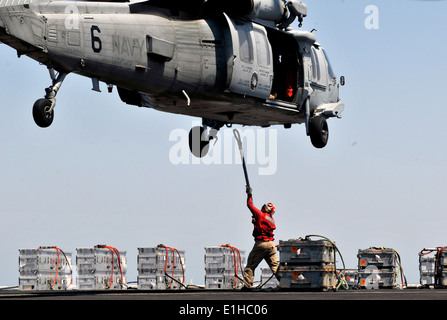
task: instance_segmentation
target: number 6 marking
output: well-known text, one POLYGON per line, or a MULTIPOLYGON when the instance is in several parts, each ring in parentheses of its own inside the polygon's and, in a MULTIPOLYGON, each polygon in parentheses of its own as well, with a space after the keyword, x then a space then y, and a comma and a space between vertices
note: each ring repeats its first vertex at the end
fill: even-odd
POLYGON ((102 33, 101 32, 98 26, 94 25, 91 28, 91 39, 92 43, 91 43, 93 51, 96 53, 99 53, 102 49, 102 43, 101 39, 97 36, 93 35, 96 30, 98 33, 102 33))

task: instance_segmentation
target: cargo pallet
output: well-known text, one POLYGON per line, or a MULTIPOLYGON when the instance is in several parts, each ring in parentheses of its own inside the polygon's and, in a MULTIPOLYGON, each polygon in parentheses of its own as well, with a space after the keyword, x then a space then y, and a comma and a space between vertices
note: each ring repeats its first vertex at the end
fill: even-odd
POLYGON ((72 282, 71 253, 62 251, 60 248, 54 246, 52 247, 40 247, 36 249, 19 249, 19 290, 67 290, 71 288, 72 282))
POLYGON ((218 246, 213 246, 205 247, 205 254, 204 258, 205 266, 205 289, 241 289, 243 286, 243 272, 246 264, 245 251, 240 250, 237 248, 228 244, 218 246))
POLYGON ((138 272, 137 285, 139 290, 179 290, 185 288, 185 251, 163 245, 159 245, 156 247, 138 248, 138 256, 137 260, 138 268, 138 272))
POLYGON ((376 289, 397 288, 397 280, 400 272, 401 276, 402 287, 406 286, 406 281, 400 261, 400 257, 397 251, 391 248, 377 247, 372 247, 365 249, 359 249, 357 257, 358 257, 358 270, 359 284, 360 288, 371 289, 376 289))
POLYGON ((98 245, 92 248, 77 248, 76 264, 78 273, 77 280, 78 289, 83 290, 98 290, 121 289, 127 288, 126 276, 127 264, 126 251, 121 251, 113 247, 102 245, 98 245))
POLYGON ((335 259, 336 247, 330 240, 311 240, 309 235, 304 238, 294 239, 286 241, 280 241, 279 245, 280 259, 280 265, 277 272, 279 279, 279 289, 306 290, 312 290, 325 291, 335 289, 337 285, 337 277, 335 259))
POLYGON ((424 287, 432 287, 442 289, 447 288, 447 247, 438 247, 434 248, 423 248, 419 254, 420 285, 424 287))

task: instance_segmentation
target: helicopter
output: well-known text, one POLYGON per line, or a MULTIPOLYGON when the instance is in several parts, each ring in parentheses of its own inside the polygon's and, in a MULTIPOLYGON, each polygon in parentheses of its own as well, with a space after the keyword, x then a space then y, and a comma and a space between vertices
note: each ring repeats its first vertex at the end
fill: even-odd
POLYGON ((313 147, 325 148, 329 135, 327 118, 340 118, 345 105, 339 99, 339 87, 344 84, 344 77, 337 79, 324 49, 317 41, 314 31, 293 30, 291 24, 297 20, 301 28, 308 9, 305 3, 295 0, 139 0, 98 1, 0 0, 0 42, 17 50, 18 57, 25 55, 48 68, 52 85, 45 89, 45 95, 34 103, 32 111, 34 121, 39 127, 46 128, 53 123, 56 104, 56 97, 67 75, 74 73, 91 79, 93 90, 100 92, 100 82, 106 83, 109 93, 116 87, 120 98, 126 104, 150 108, 165 112, 202 118, 202 125, 192 128, 189 134, 190 151, 198 158, 207 154, 211 140, 217 139, 217 133, 222 127, 235 125, 268 127, 281 124, 286 129, 295 124, 304 124, 313 147))

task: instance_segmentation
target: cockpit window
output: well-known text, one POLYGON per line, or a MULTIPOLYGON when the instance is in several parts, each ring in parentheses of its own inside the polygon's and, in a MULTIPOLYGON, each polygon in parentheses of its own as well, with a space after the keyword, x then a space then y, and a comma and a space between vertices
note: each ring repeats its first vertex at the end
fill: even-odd
POLYGON ((238 25, 237 28, 238 29, 240 52, 240 56, 241 60, 247 63, 253 63, 254 59, 254 54, 253 43, 252 43, 250 31, 246 25, 238 25))
POLYGON ((320 65, 318 57, 318 55, 315 48, 313 47, 312 46, 311 53, 312 66, 313 78, 315 80, 320 80, 320 65))
POLYGON ((271 64, 270 49, 268 41, 265 35, 262 33, 257 29, 255 29, 255 36, 257 49, 258 57, 258 64, 261 66, 265 67, 269 67, 271 64))

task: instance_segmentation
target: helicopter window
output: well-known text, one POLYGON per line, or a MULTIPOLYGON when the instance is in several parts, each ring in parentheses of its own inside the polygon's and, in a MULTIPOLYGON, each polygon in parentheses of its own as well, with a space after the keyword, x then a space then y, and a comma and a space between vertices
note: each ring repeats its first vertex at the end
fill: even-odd
POLYGON ((313 79, 316 80, 320 80, 320 65, 318 57, 318 55, 315 48, 313 47, 312 46, 311 55, 312 65, 313 79))
POLYGON ((254 58, 253 45, 251 38, 250 30, 248 29, 246 25, 238 25, 237 27, 238 31, 240 50, 240 56, 241 60, 247 63, 253 63, 254 58))
POLYGON ((311 54, 312 70, 312 75, 313 79, 316 79, 317 76, 316 71, 316 59, 314 51, 314 50, 312 47, 311 54))
POLYGON ((269 67, 271 64, 270 48, 269 45, 267 38, 259 30, 255 30, 255 36, 258 55, 257 57, 258 59, 258 63, 260 66, 269 67))

